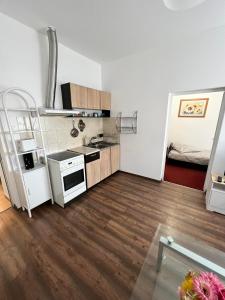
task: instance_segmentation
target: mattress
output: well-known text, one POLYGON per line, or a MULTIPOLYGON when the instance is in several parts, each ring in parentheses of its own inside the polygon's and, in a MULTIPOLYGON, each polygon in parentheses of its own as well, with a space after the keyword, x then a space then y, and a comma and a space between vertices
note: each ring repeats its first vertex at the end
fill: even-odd
POLYGON ((210 157, 210 151, 208 150, 198 150, 189 148, 185 148, 185 150, 181 151, 180 147, 176 149, 176 146, 173 145, 171 150, 169 151, 168 156, 171 159, 181 161, 198 164, 201 165, 208 165, 210 157))

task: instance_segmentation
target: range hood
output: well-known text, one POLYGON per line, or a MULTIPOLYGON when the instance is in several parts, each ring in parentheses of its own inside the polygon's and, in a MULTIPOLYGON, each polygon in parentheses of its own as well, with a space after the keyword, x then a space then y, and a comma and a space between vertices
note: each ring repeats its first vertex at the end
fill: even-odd
POLYGON ((110 116, 110 111, 106 110, 102 110, 82 109, 57 109, 49 108, 39 107, 39 114, 42 116, 61 116, 70 117, 89 118, 109 118, 110 116), (91 116, 89 115, 82 115, 83 112, 86 112, 86 114, 91 114, 91 116), (98 115, 99 116, 94 116, 93 113, 97 113, 98 115), (100 112, 100 116, 99 114, 100 112))
POLYGON ((49 108, 54 109, 55 107, 55 100, 56 88, 57 78, 58 58, 58 44, 57 39, 56 30, 54 27, 50 26, 47 29, 47 33, 49 45, 49 56, 48 77, 47 93, 46 100, 46 107, 49 108))
POLYGON ((55 109, 55 99, 56 89, 57 79, 58 57, 58 46, 56 30, 54 27, 50 26, 47 28, 47 32, 49 47, 49 55, 48 76, 47 92, 46 99, 46 106, 44 107, 40 107, 39 110, 39 114, 47 116, 47 115, 52 116, 71 116, 76 115, 78 114, 77 110, 75 113, 73 110, 57 109, 55 109))
POLYGON ((47 32, 49 47, 49 57, 48 76, 47 93, 46 98, 46 102, 45 107, 39 107, 39 114, 42 116, 57 116, 80 117, 97 117, 92 114, 94 113, 98 113, 98 115, 101 110, 101 117, 110 117, 110 112, 102 110, 77 109, 71 109, 55 108, 55 99, 57 80, 58 57, 58 46, 56 30, 54 27, 50 26, 47 28, 47 32), (83 112, 86 112, 85 116, 82 115, 83 112), (94 116, 86 116, 90 114, 94 116))
POLYGON ((76 116, 78 113, 78 111, 63 109, 58 109, 48 108, 40 107, 39 110, 39 114, 42 116, 72 116, 70 115, 76 116))

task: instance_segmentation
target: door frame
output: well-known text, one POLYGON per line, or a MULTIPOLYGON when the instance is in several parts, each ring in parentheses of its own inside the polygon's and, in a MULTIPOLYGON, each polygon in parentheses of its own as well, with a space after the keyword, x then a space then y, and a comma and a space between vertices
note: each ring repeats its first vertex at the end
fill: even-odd
POLYGON ((166 120, 163 148, 163 155, 161 169, 161 175, 160 177, 162 182, 164 180, 165 168, 166 161, 167 147, 169 128, 169 123, 171 118, 171 114, 172 102, 174 96, 182 95, 197 94, 203 93, 222 92, 224 93, 222 98, 221 105, 220 109, 214 137, 210 156, 206 177, 204 184, 204 191, 206 191, 211 173, 214 158, 217 147, 221 129, 223 121, 225 112, 225 87, 219 87, 215 88, 210 88, 195 90, 185 91, 169 92, 167 105, 166 120))

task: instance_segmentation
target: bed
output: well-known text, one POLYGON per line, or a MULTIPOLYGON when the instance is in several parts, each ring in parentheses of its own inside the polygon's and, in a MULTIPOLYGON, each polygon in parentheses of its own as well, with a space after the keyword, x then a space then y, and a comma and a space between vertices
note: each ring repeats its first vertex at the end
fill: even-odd
POLYGON ((167 157, 171 160, 179 161, 189 163, 205 166, 208 166, 209 161, 210 157, 210 152, 212 151, 201 149, 200 149, 186 145, 171 143, 169 147, 168 148, 167 157))

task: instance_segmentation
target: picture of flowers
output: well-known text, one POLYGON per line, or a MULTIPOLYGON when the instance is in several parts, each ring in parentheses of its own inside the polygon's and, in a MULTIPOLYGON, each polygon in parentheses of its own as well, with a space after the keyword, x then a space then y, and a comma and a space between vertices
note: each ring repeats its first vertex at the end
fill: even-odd
POLYGON ((206 114, 208 103, 209 98, 200 98, 198 99, 185 99, 180 100, 180 105, 178 115, 178 117, 195 117, 204 118, 206 114))

